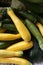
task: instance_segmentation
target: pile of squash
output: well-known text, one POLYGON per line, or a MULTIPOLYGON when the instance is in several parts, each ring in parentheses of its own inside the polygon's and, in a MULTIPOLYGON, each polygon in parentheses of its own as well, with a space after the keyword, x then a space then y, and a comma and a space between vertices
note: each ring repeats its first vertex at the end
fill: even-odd
POLYGON ((10 63, 24 65, 33 65, 33 62, 40 58, 41 57, 43 57, 43 18, 29 11, 25 10, 26 11, 17 9, 9 7, 8 8, 0 10, 0 63, 10 63))

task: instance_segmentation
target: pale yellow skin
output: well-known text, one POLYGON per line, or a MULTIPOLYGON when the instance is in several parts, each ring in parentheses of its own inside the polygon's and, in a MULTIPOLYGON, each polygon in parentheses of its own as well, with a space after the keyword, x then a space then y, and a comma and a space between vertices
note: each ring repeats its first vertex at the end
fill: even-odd
POLYGON ((21 65, 32 65, 28 60, 21 58, 13 57, 15 58, 0 58, 0 63, 11 63, 21 65))
POLYGON ((43 37, 43 25, 38 22, 36 23, 38 24, 36 24, 40 31, 43 37))
POLYGON ((0 53, 0 57, 3 58, 1 57, 7 58, 16 57, 14 56, 19 57, 23 55, 23 51, 9 51, 5 49, 6 50, 2 50, 1 48, 0 53))
POLYGON ((33 42, 31 41, 29 42, 23 41, 16 43, 8 47, 6 50, 13 51, 21 51, 29 49, 33 47, 33 42))
POLYGON ((21 38, 20 34, 14 34, 4 33, 0 33, 0 38, 1 42, 3 40, 7 41, 10 40, 15 40, 21 38))
POLYGON ((30 41, 31 40, 31 36, 29 31, 28 30, 22 22, 15 14, 11 8, 7 8, 7 13, 10 17, 15 25, 22 38, 26 41, 30 41))

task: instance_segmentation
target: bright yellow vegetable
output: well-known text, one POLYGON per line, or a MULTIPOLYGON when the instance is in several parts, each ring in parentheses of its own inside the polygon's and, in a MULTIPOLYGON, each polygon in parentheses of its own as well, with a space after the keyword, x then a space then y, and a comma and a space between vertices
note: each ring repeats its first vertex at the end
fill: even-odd
POLYGON ((21 38, 20 34, 14 34, 4 33, 0 33, 0 38, 1 42, 3 39, 4 41, 13 40, 21 38))
POLYGON ((38 22, 36 23, 38 24, 36 24, 40 31, 43 37, 43 25, 38 22))
POLYGON ((32 63, 25 59, 21 58, 13 57, 15 58, 0 58, 0 63, 11 63, 21 65, 32 65, 32 63))
POLYGON ((31 36, 29 31, 28 30, 22 22, 15 14, 11 8, 7 8, 7 13, 10 17, 15 25, 21 36, 25 41, 30 41, 31 40, 31 36))
POLYGON ((29 49, 33 47, 33 42, 32 41, 28 42, 24 41, 20 41, 22 42, 19 42, 8 47, 6 50, 13 51, 21 51, 29 49))
POLYGON ((9 56, 9 58, 17 56, 22 56, 23 55, 23 51, 14 51, 2 50, 1 48, 0 53, 0 57, 2 57, 6 58, 4 57, 8 58, 9 56))

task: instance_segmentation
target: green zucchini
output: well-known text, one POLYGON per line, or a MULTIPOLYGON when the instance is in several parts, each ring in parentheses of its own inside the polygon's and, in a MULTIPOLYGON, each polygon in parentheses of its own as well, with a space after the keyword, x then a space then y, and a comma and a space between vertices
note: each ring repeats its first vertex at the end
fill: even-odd
POLYGON ((32 49, 24 51, 23 57, 26 57, 27 59, 30 58, 32 62, 35 61, 35 63, 38 59, 39 61, 39 59, 43 54, 42 50, 41 50, 37 41, 35 38, 35 36, 34 38, 32 34, 32 40, 34 45, 32 49))
POLYGON ((32 36, 32 39, 34 43, 34 47, 30 50, 30 53, 28 50, 29 56, 30 59, 31 57, 31 60, 35 61, 39 60, 39 59, 43 54, 42 50, 40 48, 38 43, 36 39, 32 36))
POLYGON ((5 22, 2 26, 2 28, 3 28, 10 32, 17 34, 18 32, 15 26, 16 25, 10 24, 5 24, 5 22))
POLYGON ((36 23, 38 20, 42 25, 43 23, 43 18, 39 16, 38 15, 31 12, 32 13, 26 12, 21 11, 20 13, 19 11, 20 14, 28 19, 34 23, 36 23))
POLYGON ((0 49, 5 49, 11 45, 21 41, 23 41, 23 39, 21 38, 19 39, 18 39, 10 41, 0 41, 0 49))
POLYGON ((20 10, 13 8, 15 9, 13 9, 15 13, 18 17, 23 19, 27 18, 34 23, 36 23, 36 21, 39 21, 42 25, 43 23, 43 18, 40 16, 32 12, 27 11, 29 10, 26 11, 20 10))
POLYGON ((0 22, 2 22, 2 24, 11 24, 9 23, 14 24, 10 22, 12 21, 12 20, 8 18, 4 19, 3 18, 0 22))
POLYGON ((41 49, 42 51, 43 49, 43 39, 40 33, 36 27, 32 22, 27 19, 25 21, 27 27, 33 35, 38 41, 39 45, 41 49))
POLYGON ((13 44, 10 42, 2 42, 1 40, 0 45, 0 49, 4 49, 13 44))
POLYGON ((5 17, 5 18, 9 16, 5 16, 8 15, 6 13, 6 8, 0 8, 0 20, 1 20, 5 17), (7 15, 5 15, 5 14, 6 14, 7 15))
POLYGON ((34 16, 37 20, 38 21, 42 24, 43 24, 43 18, 37 15, 38 14, 33 14, 34 16))
POLYGON ((31 13, 24 11, 19 11, 18 13, 22 15, 22 16, 27 18, 31 21, 35 23, 37 20, 31 13))
POLYGON ((34 23, 36 23, 38 21, 43 24, 43 18, 39 16, 38 15, 33 13, 34 12, 29 12, 31 13, 24 11, 19 11, 21 12, 17 12, 28 19, 34 23))

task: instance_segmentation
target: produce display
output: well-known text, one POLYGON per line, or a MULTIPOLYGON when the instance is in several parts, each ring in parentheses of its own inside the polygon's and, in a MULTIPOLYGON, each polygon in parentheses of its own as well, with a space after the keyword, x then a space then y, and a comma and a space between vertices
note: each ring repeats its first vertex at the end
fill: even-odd
POLYGON ((36 61, 41 57, 43 57, 43 17, 41 15, 37 15, 40 13, 37 14, 33 12, 30 12, 31 10, 30 11, 26 10, 22 10, 14 8, 8 7, 4 9, 0 9, 0 63, 11 63, 19 65, 34 65, 34 61, 36 61))

